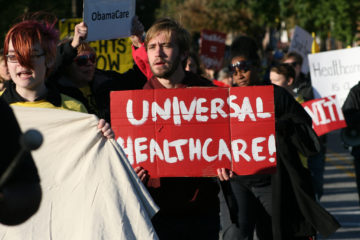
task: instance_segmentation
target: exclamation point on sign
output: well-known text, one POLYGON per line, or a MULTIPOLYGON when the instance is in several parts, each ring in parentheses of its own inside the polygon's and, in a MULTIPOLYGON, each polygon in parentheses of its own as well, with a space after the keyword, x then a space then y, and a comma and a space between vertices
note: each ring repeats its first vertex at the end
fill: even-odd
MULTIPOLYGON (((268 143, 269 155, 272 156, 276 153, 276 146, 275 141, 275 137, 273 134, 269 136, 268 143)), ((274 163, 276 159, 275 157, 270 157, 269 160, 272 163, 274 163)))

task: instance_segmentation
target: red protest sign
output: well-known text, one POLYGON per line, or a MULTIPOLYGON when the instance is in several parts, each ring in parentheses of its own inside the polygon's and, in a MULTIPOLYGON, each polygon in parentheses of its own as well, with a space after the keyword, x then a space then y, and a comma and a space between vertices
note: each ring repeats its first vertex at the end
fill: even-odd
POLYGON ((219 32, 208 30, 203 30, 201 33, 201 41, 200 54, 200 58, 205 67, 211 69, 219 70, 221 69, 225 51, 225 48, 226 34, 219 32))
POLYGON ((346 123, 341 109, 337 103, 336 97, 337 96, 333 95, 328 97, 317 99, 305 102, 302 105, 307 112, 311 116, 313 123, 313 128, 319 137, 320 136, 334 130, 346 127, 346 123))
POLYGON ((240 175, 245 175, 274 172, 276 165, 273 90, 272 86, 261 86, 257 87, 205 88, 167 89, 125 91, 111 92, 111 123, 118 142, 123 148, 131 164, 135 167, 140 165, 150 172, 151 177, 208 176, 216 176, 216 169, 223 167, 230 169, 240 175))

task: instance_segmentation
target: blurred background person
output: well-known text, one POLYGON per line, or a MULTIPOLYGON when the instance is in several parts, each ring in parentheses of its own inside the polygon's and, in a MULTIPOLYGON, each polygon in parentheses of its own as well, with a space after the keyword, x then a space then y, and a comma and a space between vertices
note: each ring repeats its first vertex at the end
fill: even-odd
MULTIPOLYGON (((270 80, 272 84, 282 87, 288 91, 291 95, 295 97, 295 93, 292 90, 292 84, 294 83, 295 77, 295 69, 291 66, 288 64, 280 64, 273 66, 270 70, 270 80)), ((301 101, 300 99, 298 102, 301 101)))
POLYGON ((8 81, 12 79, 11 78, 7 67, 5 57, 4 59, 3 49, 1 49, 0 52, 0 96, 5 89, 9 83, 8 81))
MULTIPOLYGON (((223 87, 228 87, 232 86, 232 75, 228 67, 224 67, 218 72, 217 81, 221 82, 223 87)), ((215 82, 213 83, 216 85, 218 85, 215 82)))
POLYGON ((310 77, 301 72, 303 61, 303 59, 301 55, 296 52, 288 52, 284 57, 282 62, 290 65, 294 68, 295 72, 295 80, 293 84, 292 83, 292 88, 294 92, 297 96, 300 95, 300 97, 305 100, 303 101, 308 101, 314 99, 314 96, 311 83, 310 77))
MULTIPOLYGON (((301 72, 303 61, 303 59, 301 55, 295 52, 288 52, 283 59, 283 63, 291 65, 295 71, 295 79, 292 85, 292 90, 298 102, 301 103, 314 99, 313 89, 312 86, 310 76, 305 74, 301 72)), ((307 166, 311 172, 313 184, 317 200, 320 200, 323 194, 323 188, 325 165, 326 143, 327 136, 325 135, 320 136, 321 149, 319 153, 315 155, 308 158, 307 166)))

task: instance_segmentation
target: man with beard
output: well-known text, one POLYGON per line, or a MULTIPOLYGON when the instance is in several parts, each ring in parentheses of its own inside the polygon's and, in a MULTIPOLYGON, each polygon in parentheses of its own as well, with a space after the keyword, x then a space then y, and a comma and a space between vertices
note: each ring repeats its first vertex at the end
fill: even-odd
MULTIPOLYGON (((153 224, 160 239, 209 239, 218 239, 219 235, 219 221, 218 186, 214 178, 196 178, 190 177, 184 178, 178 177, 176 178, 170 178, 150 179, 148 186, 149 191, 160 208, 159 213, 153 218, 153 224)), ((183 88, 190 86, 211 86, 211 82, 201 78, 193 73, 184 71, 184 67, 188 56, 190 44, 190 36, 188 32, 173 20, 165 18, 157 21, 148 31, 145 40, 145 45, 151 70, 153 75, 144 86, 144 89, 160 89, 183 88)), ((148 177, 145 169, 138 169, 138 176, 142 179, 148 177)))
POLYGON ((183 88, 189 86, 213 86, 211 82, 185 70, 186 61, 188 57, 190 40, 187 31, 179 26, 175 26, 179 29, 172 30, 172 24, 175 24, 171 19, 161 19, 152 26, 147 33, 145 40, 145 45, 151 70, 154 76, 145 84, 144 89, 169 88, 183 88))

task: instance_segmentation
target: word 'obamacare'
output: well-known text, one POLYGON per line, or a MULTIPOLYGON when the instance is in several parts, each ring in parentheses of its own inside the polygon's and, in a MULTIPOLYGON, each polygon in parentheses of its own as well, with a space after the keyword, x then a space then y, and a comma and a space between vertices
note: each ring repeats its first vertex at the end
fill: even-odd
POLYGON ((156 123, 158 116, 164 120, 169 120, 171 116, 175 125, 181 125, 181 121, 184 120, 190 122, 193 118, 198 122, 206 122, 210 119, 216 119, 220 117, 225 118, 231 117, 232 118, 237 118, 241 122, 245 121, 247 116, 252 121, 256 121, 258 117, 262 119, 271 117, 271 113, 263 111, 263 101, 261 97, 257 97, 255 106, 252 106, 248 97, 244 97, 240 105, 234 102, 238 97, 234 95, 230 95, 225 102, 222 98, 216 98, 209 100, 205 98, 194 98, 188 106, 184 101, 180 100, 176 97, 166 99, 162 107, 155 101, 150 104, 147 100, 142 100, 142 117, 138 119, 134 118, 133 100, 128 100, 126 108, 127 120, 133 125, 142 125, 149 119, 150 111, 151 109, 151 120, 156 123), (231 113, 227 113, 224 109, 230 109, 231 113))
POLYGON ((129 11, 124 11, 116 10, 116 11, 104 13, 100 13, 99 11, 95 12, 94 11, 91 15, 92 22, 93 21, 116 19, 125 18, 129 18, 129 11))

